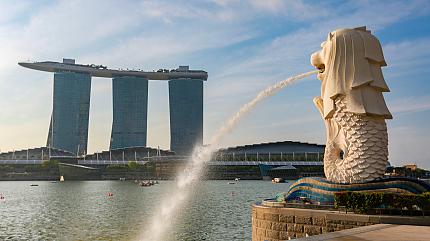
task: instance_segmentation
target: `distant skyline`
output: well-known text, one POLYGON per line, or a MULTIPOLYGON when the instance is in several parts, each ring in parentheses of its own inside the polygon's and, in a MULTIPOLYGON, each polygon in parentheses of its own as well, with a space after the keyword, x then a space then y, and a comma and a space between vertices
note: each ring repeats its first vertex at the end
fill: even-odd
MULTIPOLYGON (((266 86, 296 74, 312 70, 309 60, 310 54, 317 50, 329 31, 366 25, 381 41, 388 66, 382 69, 391 92, 385 94, 387 104, 395 119, 388 121, 390 162, 395 165, 415 163, 424 168, 430 169, 430 155, 426 153, 430 143, 430 72, 430 1, 313 1, 252 0, 124 1, 54 1, 50 0, 32 1, 7 1, 0 1, 0 111, 0 151, 45 146, 52 107, 53 74, 21 68, 17 62, 29 60, 43 60, 61 61, 63 57, 76 59, 77 63, 106 65, 110 68, 131 68, 151 71, 160 68, 173 69, 180 65, 190 65, 190 69, 204 69, 210 76, 204 87, 204 139, 206 143, 225 120, 266 86)), ((325 144, 325 126, 311 100, 320 93, 320 82, 314 76, 286 88, 257 107, 223 142, 223 147, 256 143, 289 140, 325 144)), ((92 78, 88 153, 108 149, 112 120, 112 83, 110 79, 92 78)), ((149 81, 147 146, 167 149, 169 145, 168 85, 163 81, 149 81)))

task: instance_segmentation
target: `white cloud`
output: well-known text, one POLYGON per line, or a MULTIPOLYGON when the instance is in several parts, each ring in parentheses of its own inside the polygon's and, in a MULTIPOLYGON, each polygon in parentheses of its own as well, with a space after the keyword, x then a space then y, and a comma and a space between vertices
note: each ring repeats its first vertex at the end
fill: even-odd
POLYGON ((31 9, 33 9, 34 10, 32 2, 28 1, 24 1, 2 0, 4 1, 0 1, 0 24, 10 23, 10 22, 18 20, 16 16, 20 16, 24 14, 31 9))
POLYGON ((278 12, 285 8, 286 3, 284 1, 280 0, 252 0, 251 3, 255 8, 263 9, 264 10, 268 10, 272 12, 278 12))
POLYGON ((430 110, 430 96, 415 96, 413 97, 401 98, 393 100, 394 101, 389 102, 389 106, 392 113, 395 114, 413 113, 430 110))
POLYGON ((240 31, 222 30, 216 29, 212 31, 198 31, 194 29, 182 28, 178 28, 176 32, 151 31, 150 33, 144 33, 128 39, 118 44, 99 52, 89 55, 85 58, 95 61, 100 58, 107 64, 121 64, 121 66, 145 65, 155 69, 155 65, 159 64, 167 59, 180 59, 179 55, 184 55, 200 51, 205 49, 216 48, 220 48, 249 39, 254 35, 247 31, 240 31))
POLYGON ((140 7, 142 16, 160 19, 165 23, 170 24, 174 24, 179 21, 188 20, 192 20, 203 21, 207 23, 214 22, 228 22, 239 19, 243 14, 243 12, 239 12, 237 7, 242 4, 238 1, 210 1, 216 4, 220 8, 215 8, 209 9, 203 2, 195 1, 181 1, 177 2, 158 0, 159 1, 151 0, 144 0, 140 3, 140 7))
POLYGON ((430 58, 430 48, 427 46, 430 46, 430 38, 419 38, 417 39, 409 40, 398 42, 390 42, 383 46, 384 50, 384 53, 388 66, 394 69, 400 69, 396 72, 403 73, 410 74, 410 71, 414 71, 417 67, 421 68, 425 68, 429 65, 426 60, 430 58))
POLYGON ((329 14, 327 9, 321 7, 321 3, 314 2, 313 4, 307 4, 303 1, 299 0, 251 0, 251 6, 257 10, 264 11, 268 11, 274 14, 291 16, 293 21, 301 20, 316 19, 320 17, 326 16, 329 14))
POLYGON ((239 3, 242 0, 209 0, 209 2, 211 2, 215 3, 215 4, 223 7, 227 7, 232 5, 235 4, 239 3))

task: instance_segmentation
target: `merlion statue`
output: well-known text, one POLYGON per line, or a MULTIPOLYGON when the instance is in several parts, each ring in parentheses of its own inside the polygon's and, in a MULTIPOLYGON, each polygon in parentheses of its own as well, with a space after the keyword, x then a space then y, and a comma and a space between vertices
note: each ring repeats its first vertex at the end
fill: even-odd
POLYGON ((314 97, 314 102, 323 117, 326 126, 327 138, 324 160, 324 170, 327 180, 338 183, 360 183, 383 177, 388 159, 388 139, 385 119, 392 119, 392 116, 386 105, 382 92, 389 92, 389 89, 383 77, 381 67, 386 65, 381 46, 377 38, 364 27, 352 29, 340 29, 329 33, 326 41, 321 44, 322 49, 311 56, 311 64, 320 70, 318 77, 322 82, 321 89, 321 97, 314 97))
MULTIPOLYGON (((311 56, 311 62, 319 71, 318 77, 321 81, 321 96, 314 98, 314 102, 322 116, 326 126, 327 138, 324 159, 324 171, 327 179, 319 177, 308 177, 302 178, 291 184, 286 194, 278 195, 273 202, 280 203, 289 203, 302 202, 301 197, 305 197, 313 203, 324 205, 335 205, 336 193, 343 192, 352 192, 369 193, 373 192, 419 194, 430 191, 430 184, 418 179, 405 177, 383 178, 388 159, 388 138, 385 120, 392 118, 384 100, 383 93, 389 91, 382 74, 381 67, 386 65, 380 43, 365 27, 351 29, 340 29, 328 34, 327 40, 321 44, 322 49, 311 56)), ((273 207, 273 203, 266 201, 268 205, 273 207)))

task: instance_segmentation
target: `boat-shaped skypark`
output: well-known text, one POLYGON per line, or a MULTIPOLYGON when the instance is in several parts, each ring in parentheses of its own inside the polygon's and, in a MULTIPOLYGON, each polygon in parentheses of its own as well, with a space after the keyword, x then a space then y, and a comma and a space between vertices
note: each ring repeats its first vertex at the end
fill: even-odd
POLYGON ((208 72, 201 70, 190 70, 188 66, 180 66, 176 70, 160 69, 156 71, 149 72, 138 70, 110 69, 102 65, 86 64, 76 64, 74 59, 63 59, 63 63, 50 61, 38 62, 20 62, 19 65, 27 68, 54 73, 53 104, 53 109, 47 142, 47 146, 72 152, 81 155, 87 153, 89 115, 91 90, 91 77, 97 77, 112 78, 113 119, 110 143, 110 149, 118 149, 132 147, 146 147, 147 137, 147 114, 148 92, 148 80, 163 80, 168 82, 169 94, 170 122, 170 150, 180 155, 188 155, 196 145, 203 145, 203 83, 208 79, 208 72))
POLYGON ((80 64, 75 64, 73 60, 65 59, 63 63, 50 61, 36 62, 19 62, 18 64, 23 67, 41 71, 52 72, 66 72, 87 73, 94 77, 99 77, 112 78, 118 76, 133 76, 140 77, 151 80, 168 80, 185 78, 186 79, 196 79, 207 80, 208 76, 208 72, 201 70, 189 70, 188 66, 179 66, 179 68, 170 70, 166 69, 160 69, 156 71, 144 71, 138 70, 108 69, 107 66, 90 64, 86 65, 80 64))

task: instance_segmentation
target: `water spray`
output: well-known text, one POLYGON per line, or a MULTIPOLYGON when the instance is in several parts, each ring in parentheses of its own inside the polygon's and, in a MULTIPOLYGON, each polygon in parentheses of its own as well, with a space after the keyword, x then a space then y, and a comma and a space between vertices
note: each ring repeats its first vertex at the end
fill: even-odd
POLYGON ((314 70, 312 71, 297 75, 284 80, 270 86, 258 93, 256 97, 239 109, 216 133, 211 140, 210 145, 203 147, 196 147, 186 166, 184 171, 179 174, 176 180, 176 186, 171 196, 175 198, 175 200, 171 200, 165 199, 160 205, 160 209, 155 213, 151 223, 149 229, 144 232, 139 239, 145 241, 166 241, 166 230, 169 230, 173 224, 178 213, 179 208, 183 206, 184 202, 188 197, 194 186, 201 176, 206 163, 210 160, 213 153, 219 148, 219 144, 223 137, 232 131, 240 120, 247 114, 260 102, 276 93, 285 87, 297 81, 313 74, 317 74, 320 70, 314 70))

